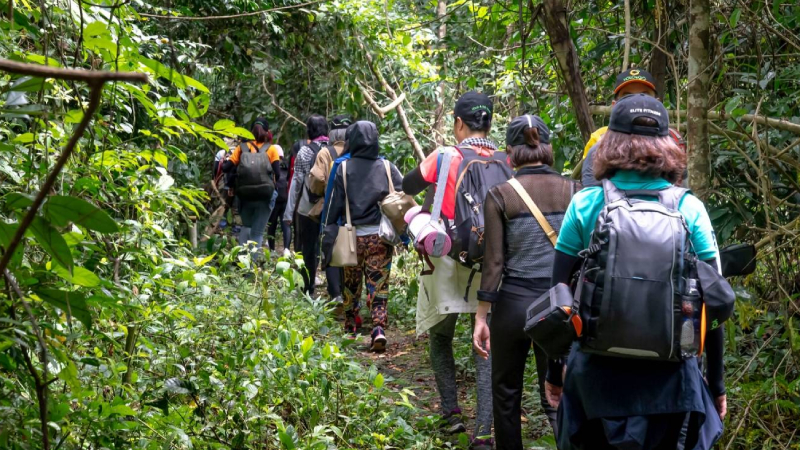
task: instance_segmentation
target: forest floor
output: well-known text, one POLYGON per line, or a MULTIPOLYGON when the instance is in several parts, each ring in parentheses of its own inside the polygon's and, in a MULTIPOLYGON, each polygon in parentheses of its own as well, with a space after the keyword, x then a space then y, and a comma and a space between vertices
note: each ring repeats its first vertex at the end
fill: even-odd
MULTIPOLYGON (((357 357, 365 366, 374 365, 384 376, 389 387, 397 391, 408 389, 416 395, 411 401, 419 408, 434 414, 440 413, 438 395, 436 388, 434 375, 429 363, 427 334, 417 337, 415 329, 402 326, 389 328, 385 331, 389 343, 384 353, 373 353, 369 351, 369 336, 364 337, 355 347, 357 357)), ((530 412, 525 411, 525 402, 523 402, 523 437, 526 449, 534 450, 555 449, 548 424, 537 404, 530 412)), ((463 412, 469 434, 474 428, 475 406, 475 381, 471 364, 464 368, 457 365, 459 393, 459 404, 463 412)), ((454 443, 458 442, 458 437, 451 437, 450 441, 454 443)), ((538 395, 533 391, 534 399, 527 399, 538 401, 538 395)))

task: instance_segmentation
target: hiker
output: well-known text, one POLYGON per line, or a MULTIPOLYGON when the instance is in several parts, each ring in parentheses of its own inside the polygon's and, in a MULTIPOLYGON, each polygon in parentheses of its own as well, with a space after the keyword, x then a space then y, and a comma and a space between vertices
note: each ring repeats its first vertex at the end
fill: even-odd
POLYGON ((224 173, 223 168, 224 162, 231 156, 233 149, 237 146, 237 142, 231 138, 224 138, 224 141, 228 148, 219 150, 215 156, 212 174, 212 182, 216 186, 221 198, 219 199, 224 207, 216 225, 220 231, 228 226, 227 217, 230 210, 235 214, 234 203, 235 198, 234 193, 235 179, 234 172, 228 173, 224 173))
MULTIPOLYGON (((723 372, 723 327, 711 329, 705 336, 708 370, 706 383, 693 353, 667 358, 665 353, 643 347, 657 342, 660 349, 669 349, 672 355, 684 349, 683 333, 680 348, 675 347, 673 326, 626 327, 619 324, 635 315, 671 324, 674 319, 672 275, 690 264, 675 255, 687 247, 700 261, 696 263, 698 271, 705 262, 715 267, 718 253, 711 222, 703 203, 684 189, 672 185, 685 173, 686 156, 669 136, 667 111, 660 101, 643 93, 620 98, 612 112, 608 131, 598 145, 594 162, 595 175, 604 185, 585 189, 575 195, 566 212, 556 246, 552 284, 568 283, 579 257, 587 258, 579 282, 583 333, 590 337, 571 347, 562 388, 562 367, 547 371, 546 391, 552 406, 559 405, 557 442, 560 449, 709 449, 720 436, 727 408, 723 372), (658 201, 657 207, 679 212, 683 217, 676 217, 640 206, 645 200, 658 201), (633 220, 624 215, 635 208, 642 218, 633 220), (662 319, 655 314, 666 301, 668 311, 662 319), (614 239, 614 258, 610 258, 609 239, 614 239), (617 209, 605 208, 607 198, 609 203, 619 202, 617 209), (678 236, 691 242, 672 245, 678 236), (651 231, 654 223, 669 225, 658 227, 658 233, 651 231), (649 309, 635 307, 646 299, 649 309), (612 237, 607 227, 616 227, 612 237), (604 281, 613 275, 614 284, 604 281)), ((679 275, 673 289, 693 285, 687 276, 679 275)), ((703 293, 706 312, 711 305, 707 292, 703 293)), ((700 329, 695 335, 702 336, 706 329, 700 329)), ((709 325, 718 319, 708 316, 709 325)), ((682 302, 686 290, 679 290, 682 302)))
MULTIPOLYGON (((294 167, 296 159, 300 149, 306 144, 310 143, 310 139, 302 139, 294 142, 289 155, 289 170, 288 175, 289 175, 287 187, 289 193, 292 189, 292 183, 294 172, 294 167)), ((289 212, 289 213, 293 219, 293 222, 286 224, 285 220, 284 223, 293 231, 292 236, 292 240, 294 244, 294 249, 300 249, 299 237, 297 231, 297 227, 293 227, 292 224, 297 222, 297 205, 295 204, 294 210, 289 212)), ((288 194, 287 196, 287 205, 288 203, 288 194)), ((285 211, 283 215, 287 214, 285 211)), ((281 219, 283 222, 283 217, 281 219)))
MULTIPOLYGON (((480 285, 480 273, 462 264, 458 255, 453 259, 452 255, 434 258, 434 270, 428 275, 421 275, 417 306, 417 335, 430 332, 430 356, 435 376, 447 432, 453 434, 466 431, 458 401, 453 341, 459 314, 468 314, 472 323, 478 306, 475 288, 471 289, 471 284, 480 285)), ((451 223, 455 220, 459 199, 457 195, 457 179, 469 171, 464 167, 487 168, 487 175, 492 175, 490 184, 479 186, 485 190, 511 177, 511 171, 506 162, 505 154, 498 152, 495 144, 487 138, 492 123, 493 105, 489 97, 482 93, 471 91, 459 97, 454 109, 454 135, 458 144, 455 149, 443 149, 430 155, 403 179, 403 191, 410 195, 416 195, 435 183, 434 193, 441 187, 439 205, 429 190, 426 205, 434 204, 434 213, 441 211, 441 216, 451 223), (442 169, 443 179, 439 182, 439 160, 451 159, 448 170, 442 169), (481 164, 467 164, 474 160, 481 164)), ((491 356, 487 361, 474 352, 477 388, 476 426, 473 431, 472 449, 491 449, 492 402, 491 385, 491 356)), ((470 196, 481 221, 483 216, 480 206, 485 196, 485 191, 482 197, 470 196)), ((465 191, 459 190, 461 200, 466 198, 465 191)), ((482 232, 481 227, 475 227, 474 233, 482 232)), ((471 234, 463 240, 472 239, 471 234)), ((469 256, 465 248, 464 255, 469 256)))
POLYGON ((255 242, 256 246, 254 251, 260 254, 264 233, 278 194, 275 188, 280 175, 278 148, 272 144, 272 134, 269 129, 269 124, 266 118, 257 118, 251 128, 254 140, 243 142, 234 149, 230 157, 223 165, 223 170, 230 173, 236 169, 236 192, 239 202, 239 213, 243 225, 239 234, 238 241, 239 245, 244 245, 250 242, 255 242), (239 163, 246 159, 248 163, 244 165, 239 163))
MULTIPOLYGON (((612 102, 612 107, 620 99, 626 96, 636 94, 644 94, 653 97, 657 97, 655 81, 651 74, 647 70, 636 68, 631 68, 621 73, 617 76, 614 90, 614 99, 612 102)), ((593 166, 594 149, 596 145, 607 131, 609 127, 602 127, 592 133, 589 141, 585 145, 583 157, 583 164, 581 168, 581 182, 584 187, 599 186, 600 182, 594 177, 593 166)))
MULTIPOLYGON (((322 202, 315 206, 316 208, 312 214, 319 210, 319 217, 314 217, 318 221, 322 221, 322 211, 326 204, 324 198, 334 161, 344 154, 346 132, 348 127, 353 124, 353 119, 347 115, 338 115, 333 117, 330 123, 329 139, 330 145, 320 150, 317 155, 313 166, 307 178, 308 187, 311 193, 322 198, 322 202)), ((329 266, 325 270, 329 299, 335 304, 339 305, 343 304, 342 289, 342 268, 329 266)))
MULTIPOLYGON (((370 350, 377 352, 385 350, 387 343, 385 332, 387 321, 388 284, 394 247, 383 242, 378 234, 381 217, 379 203, 391 193, 384 160, 379 157, 378 131, 374 123, 367 121, 358 121, 347 129, 345 136, 350 158, 341 162, 336 171, 333 189, 327 210, 325 234, 335 233, 339 223, 346 221, 356 228, 357 265, 343 268, 344 277, 343 290, 345 319, 344 326, 347 332, 355 333, 359 301, 362 291, 362 281, 366 286, 367 301, 371 312, 372 326, 370 350)), ((393 164, 389 163, 391 180, 396 190, 401 190, 402 175, 393 164)), ((326 264, 330 260, 331 248, 328 244, 341 237, 336 235, 333 240, 324 235, 323 240, 326 244, 324 250, 326 264)))
MULTIPOLYGON (((521 403, 526 363, 532 344, 531 339, 523 332, 527 309, 534 300, 550 288, 556 234, 547 235, 552 231, 558 232, 566 210, 574 193, 581 188, 577 184, 552 170, 553 156, 549 129, 539 116, 526 115, 513 119, 507 128, 506 141, 510 164, 517 170, 513 180, 493 187, 486 199, 484 208, 486 249, 480 289, 477 294, 479 302, 473 341, 475 351, 485 359, 492 353, 492 383, 495 437, 497 450, 522 449, 521 424, 521 403), (491 324, 486 320, 491 308, 491 324)), ((556 410, 547 401, 544 389, 548 358, 539 345, 533 345, 539 387, 540 403, 552 427, 556 429, 556 410)))
POLYGON ((328 129, 328 123, 325 117, 314 114, 309 117, 306 123, 307 134, 309 142, 301 146, 295 159, 293 175, 290 186, 286 209, 283 220, 287 225, 292 225, 294 216, 296 211, 297 220, 295 224, 297 237, 295 249, 302 253, 305 268, 302 272, 304 283, 304 292, 313 297, 315 290, 320 232, 320 224, 308 216, 312 209, 322 199, 309 191, 306 185, 306 179, 314 163, 317 153, 329 144, 328 129))
POLYGON ((289 158, 284 153, 281 147, 279 150, 279 158, 280 156, 279 168, 280 176, 276 186, 277 195, 276 202, 271 214, 268 226, 268 243, 269 247, 272 252, 276 252, 276 240, 278 226, 280 223, 283 240, 283 256, 288 258, 291 254, 290 248, 292 235, 290 226, 282 220, 285 212, 288 197, 289 175, 289 158))

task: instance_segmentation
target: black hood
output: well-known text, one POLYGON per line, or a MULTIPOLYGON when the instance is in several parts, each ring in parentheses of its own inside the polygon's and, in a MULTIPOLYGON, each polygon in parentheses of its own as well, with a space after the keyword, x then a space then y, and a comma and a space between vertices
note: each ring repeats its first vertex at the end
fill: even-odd
POLYGON ((371 159, 373 160, 378 159, 379 153, 378 132, 375 124, 369 121, 359 121, 347 128, 346 135, 346 144, 345 153, 349 152, 353 158, 371 159))

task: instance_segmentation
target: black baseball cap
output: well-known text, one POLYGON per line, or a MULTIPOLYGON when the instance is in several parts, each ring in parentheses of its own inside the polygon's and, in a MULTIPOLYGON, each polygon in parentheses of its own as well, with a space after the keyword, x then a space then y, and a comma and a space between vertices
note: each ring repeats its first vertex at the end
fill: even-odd
POLYGON ((636 68, 631 68, 621 73, 617 76, 614 91, 615 96, 625 86, 634 83, 640 83, 645 85, 656 92, 655 81, 652 75, 647 70, 636 68))
POLYGON ((485 94, 475 91, 469 91, 461 96, 456 102, 454 110, 454 117, 465 119, 477 119, 487 114, 491 120, 493 113, 493 104, 490 98, 485 94))
POLYGON ((726 279, 721 275, 717 269, 703 261, 698 261, 697 268, 698 278, 702 294, 706 312, 706 321, 708 330, 715 330, 732 316, 734 309, 736 296, 732 288, 726 279))
POLYGON ((337 115, 332 118, 330 125, 330 130, 342 129, 346 129, 355 122, 353 121, 351 116, 344 114, 340 114, 342 115, 337 115))
POLYGON ((615 103, 612 109, 610 121, 608 128, 610 130, 627 134, 650 136, 669 136, 669 122, 668 113, 661 101, 645 94, 635 94, 624 97, 615 103), (634 120, 641 117, 645 117, 653 119, 657 122, 657 126, 644 126, 634 124, 634 120))
POLYGON ((261 125, 264 129, 265 130, 270 130, 268 119, 261 117, 254 119, 253 126, 257 125, 261 125))
POLYGON ((540 117, 536 115, 524 115, 514 118, 509 124, 506 133, 506 145, 510 146, 527 145, 524 136, 524 132, 528 129, 533 127, 537 128, 541 144, 550 144, 550 130, 540 117))

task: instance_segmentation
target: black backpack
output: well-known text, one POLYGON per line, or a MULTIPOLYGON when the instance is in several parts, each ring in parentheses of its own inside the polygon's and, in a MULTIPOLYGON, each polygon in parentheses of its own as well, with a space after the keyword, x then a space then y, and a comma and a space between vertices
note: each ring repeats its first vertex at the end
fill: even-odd
POLYGON ((455 193, 455 211, 453 223, 449 224, 448 231, 452 241, 452 246, 449 256, 464 266, 472 269, 464 299, 467 298, 475 273, 481 271, 485 251, 484 230, 484 218, 483 205, 489 190, 496 185, 505 182, 512 178, 513 173, 506 160, 506 153, 496 152, 491 156, 482 156, 470 147, 456 147, 464 157, 458 169, 455 193))
POLYGON ((272 166, 266 153, 271 144, 266 143, 255 153, 251 153, 247 143, 242 143, 240 161, 237 168, 236 192, 239 197, 245 200, 255 201, 258 200, 270 201, 275 189, 275 184, 273 174, 272 166))

